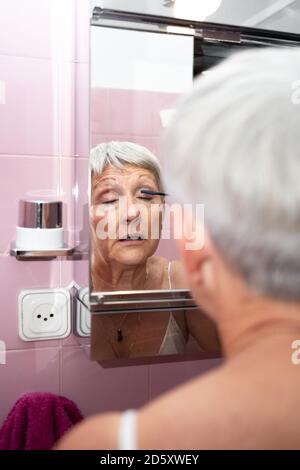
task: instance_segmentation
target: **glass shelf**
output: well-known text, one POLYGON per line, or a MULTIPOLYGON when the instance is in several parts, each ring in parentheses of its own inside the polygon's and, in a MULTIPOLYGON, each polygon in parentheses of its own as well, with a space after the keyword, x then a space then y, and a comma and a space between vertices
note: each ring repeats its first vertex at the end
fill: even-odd
POLYGON ((60 257, 69 257, 73 255, 76 249, 66 246, 61 248, 50 250, 27 250, 15 247, 15 243, 12 243, 10 251, 10 255, 15 257, 18 260, 22 261, 47 260, 51 260, 60 257))

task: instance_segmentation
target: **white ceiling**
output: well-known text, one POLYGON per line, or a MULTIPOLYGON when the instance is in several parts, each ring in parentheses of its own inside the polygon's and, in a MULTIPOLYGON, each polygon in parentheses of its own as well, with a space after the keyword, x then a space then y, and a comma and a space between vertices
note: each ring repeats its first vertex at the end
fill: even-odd
MULTIPOLYGON (((291 32, 300 34, 300 0, 223 0, 220 8, 216 13, 207 18, 207 20, 226 24, 241 25, 250 26, 287 32, 291 32)), ((92 4, 108 8, 126 11, 137 12, 141 12, 166 16, 172 16, 172 8, 164 7, 164 0, 91 0, 92 4)))

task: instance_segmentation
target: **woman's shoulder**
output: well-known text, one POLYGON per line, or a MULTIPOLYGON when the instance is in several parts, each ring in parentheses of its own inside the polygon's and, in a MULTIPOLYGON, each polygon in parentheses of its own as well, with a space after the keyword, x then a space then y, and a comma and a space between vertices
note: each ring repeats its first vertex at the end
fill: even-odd
POLYGON ((173 260, 171 263, 171 274, 172 284, 173 288, 177 288, 184 289, 188 288, 188 280, 186 271, 183 262, 179 260, 173 260))
POLYGON ((170 260, 164 257, 160 256, 152 256, 149 260, 152 269, 159 270, 167 276, 168 276, 168 270, 170 269, 169 273, 170 273, 172 288, 177 289, 184 289, 188 288, 187 275, 183 263, 179 260, 170 260))

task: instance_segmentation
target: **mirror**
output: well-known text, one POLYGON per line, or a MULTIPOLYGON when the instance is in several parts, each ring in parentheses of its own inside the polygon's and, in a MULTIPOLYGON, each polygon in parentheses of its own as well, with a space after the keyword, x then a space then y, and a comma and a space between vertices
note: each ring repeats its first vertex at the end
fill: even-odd
MULTIPOLYGON (((193 86, 193 79, 197 74, 209 73, 209 69, 236 51, 255 47, 300 45, 297 35, 266 32, 252 28, 230 26, 150 15, 94 8, 91 32, 90 200, 90 278, 89 303, 92 314, 92 359, 103 361, 119 358, 147 359, 173 357, 177 360, 188 357, 205 357, 205 353, 220 357, 220 346, 215 326, 193 302, 185 272, 176 248, 176 238, 180 239, 185 208, 178 208, 171 194, 166 194, 160 160, 160 140, 162 132, 169 122, 181 96, 193 86)), ((198 234, 190 233, 192 241, 198 243, 198 234)))
MULTIPOLYGON (((90 306, 92 313, 92 358, 101 361, 119 358, 162 358, 173 358, 202 357, 209 353, 220 357, 220 345, 215 327, 205 314, 194 303, 189 290, 185 272, 176 248, 176 238, 182 239, 181 227, 185 209, 176 206, 171 194, 166 194, 160 164, 160 136, 172 117, 180 96, 193 86, 193 77, 199 74, 209 73, 209 69, 236 51, 256 47, 274 47, 299 46, 299 36, 247 28, 155 16, 96 8, 93 13, 91 39, 91 77, 90 228, 90 306)), ((201 243, 201 234, 183 234, 194 243, 201 243)), ((172 162, 171 154, 167 163, 164 155, 164 172, 172 162)))
POLYGON ((115 291, 133 291, 177 289, 186 287, 183 281, 174 282, 166 276, 172 268, 178 270, 175 264, 169 266, 169 262, 179 257, 171 238, 170 223, 166 226, 166 204, 170 204, 169 195, 165 194, 159 158, 159 143, 162 130, 166 126, 179 97, 192 87, 193 73, 193 38, 189 37, 123 30, 112 28, 92 27, 91 68, 91 147, 90 156, 91 180, 91 205, 90 210, 91 226, 91 293, 115 291))
MULTIPOLYGON (((139 359, 148 362, 154 358, 166 360, 180 360, 190 358, 219 357, 221 348, 214 324, 194 303, 188 288, 187 277, 176 248, 176 238, 182 239, 181 229, 185 208, 178 207, 170 194, 166 194, 160 162, 160 136, 169 122, 181 96, 193 86, 193 77, 204 73, 234 52, 247 48, 273 46, 299 46, 299 37, 246 28, 190 22, 168 18, 118 12, 95 8, 92 24, 91 40, 90 199, 90 306, 92 313, 91 358, 103 362, 118 358, 139 359)), ((202 234, 183 234, 193 243, 201 243, 202 234)), ((172 164, 171 154, 168 164, 172 164)))
POLYGON ((107 299, 92 316, 92 359, 107 360, 118 358, 145 358, 204 352, 215 352, 219 350, 218 338, 214 326, 206 316, 193 307, 185 309, 188 286, 184 269, 177 250, 174 238, 174 223, 177 206, 169 195, 165 192, 160 161, 160 142, 161 134, 171 118, 180 96, 192 87, 194 68, 194 37, 176 34, 161 34, 108 27, 92 26, 91 31, 90 186, 90 287, 91 300, 107 299), (115 299, 115 307, 108 313, 109 297, 115 299), (129 309, 121 303, 133 295, 129 309), (140 302, 147 302, 146 309, 140 302))

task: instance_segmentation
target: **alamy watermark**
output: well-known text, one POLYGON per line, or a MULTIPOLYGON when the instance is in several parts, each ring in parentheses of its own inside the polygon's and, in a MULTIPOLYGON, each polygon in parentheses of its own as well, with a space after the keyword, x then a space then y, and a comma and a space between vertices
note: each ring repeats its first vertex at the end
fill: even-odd
POLYGON ((296 340, 291 344, 291 348, 294 350, 291 356, 291 361, 293 365, 300 365, 300 340, 296 340))
POLYGON ((300 103, 300 80, 297 80, 292 83, 292 91, 293 89, 292 98, 292 103, 296 105, 299 105, 300 103))
POLYGON ((5 365, 6 363, 6 343, 4 341, 0 340, 0 365, 5 365))
POLYGON ((5 83, 4 81, 0 79, 0 105, 5 105, 6 103, 6 88, 5 83))
POLYGON ((203 248, 204 244, 204 204, 186 204, 182 205, 178 204, 148 204, 138 203, 129 205, 126 196, 123 196, 118 199, 118 205, 109 205, 101 204, 92 207, 91 216, 96 223, 96 235, 99 240, 121 240, 129 237, 146 240, 148 239, 155 240, 161 239, 168 240, 172 238, 176 240, 185 240, 185 246, 186 250, 197 250, 203 248))

